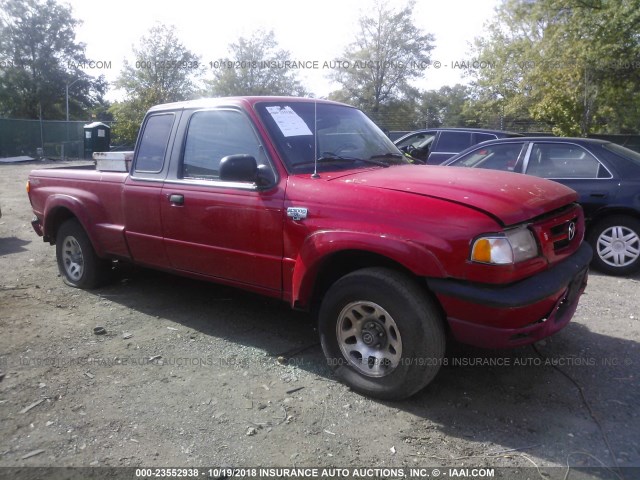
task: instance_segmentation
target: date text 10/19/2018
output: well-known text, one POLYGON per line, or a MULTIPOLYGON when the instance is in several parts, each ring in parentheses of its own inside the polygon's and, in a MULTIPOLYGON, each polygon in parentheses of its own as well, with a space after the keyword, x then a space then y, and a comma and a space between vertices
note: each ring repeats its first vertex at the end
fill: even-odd
POLYGON ((442 477, 465 478, 495 478, 495 469, 491 468, 277 468, 269 467, 266 468, 136 468, 136 478, 196 478, 201 476, 211 478, 341 478, 357 478, 361 479, 368 478, 437 478, 442 477))

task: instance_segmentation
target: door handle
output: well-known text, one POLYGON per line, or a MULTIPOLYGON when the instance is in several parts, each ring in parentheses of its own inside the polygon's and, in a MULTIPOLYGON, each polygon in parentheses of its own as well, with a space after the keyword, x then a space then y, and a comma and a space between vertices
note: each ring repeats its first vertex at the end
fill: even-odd
POLYGON ((169 197, 169 202, 173 205, 183 205, 184 203, 184 195, 180 194, 170 194, 169 197))
POLYGON ((590 194, 590 197, 595 198, 599 198, 603 199, 607 198, 608 195, 605 193, 599 193, 595 192, 590 194))

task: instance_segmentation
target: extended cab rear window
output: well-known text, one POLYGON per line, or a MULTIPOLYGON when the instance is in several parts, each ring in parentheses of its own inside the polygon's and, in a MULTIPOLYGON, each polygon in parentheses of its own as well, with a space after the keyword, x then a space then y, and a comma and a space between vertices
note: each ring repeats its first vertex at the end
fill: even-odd
POLYGON ((173 113, 154 115, 150 116, 145 123, 138 149, 135 165, 136 172, 157 173, 161 171, 163 167, 166 151, 175 116, 173 113))

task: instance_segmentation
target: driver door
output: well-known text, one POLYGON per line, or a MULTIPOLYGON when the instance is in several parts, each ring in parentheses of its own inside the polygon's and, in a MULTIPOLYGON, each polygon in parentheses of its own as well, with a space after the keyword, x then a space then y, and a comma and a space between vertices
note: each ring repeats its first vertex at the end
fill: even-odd
POLYGON ((179 270, 252 286, 271 291, 281 291, 281 269, 283 247, 283 212, 284 190, 278 182, 266 188, 259 188, 253 183, 226 182, 219 179, 220 160, 227 155, 246 154, 255 157, 258 163, 272 168, 251 121, 243 112, 233 109, 214 109, 193 112, 182 116, 187 125, 178 169, 174 178, 165 180, 161 209, 165 248, 172 267, 179 270))

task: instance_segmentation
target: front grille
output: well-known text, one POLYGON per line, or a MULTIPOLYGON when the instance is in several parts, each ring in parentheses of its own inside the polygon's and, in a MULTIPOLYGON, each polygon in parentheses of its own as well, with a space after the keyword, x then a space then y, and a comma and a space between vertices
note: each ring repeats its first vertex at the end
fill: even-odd
POLYGON ((555 226, 550 229, 551 238, 550 239, 553 243, 554 251, 557 252, 569 246, 576 234, 578 218, 575 217, 561 224, 555 226))
POLYGON ((550 264, 554 264, 566 258, 577 250, 583 238, 584 232, 584 221, 581 208, 578 204, 572 204, 569 208, 565 208, 555 212, 555 215, 547 215, 537 218, 530 226, 535 233, 540 245, 542 255, 547 259, 550 264))

